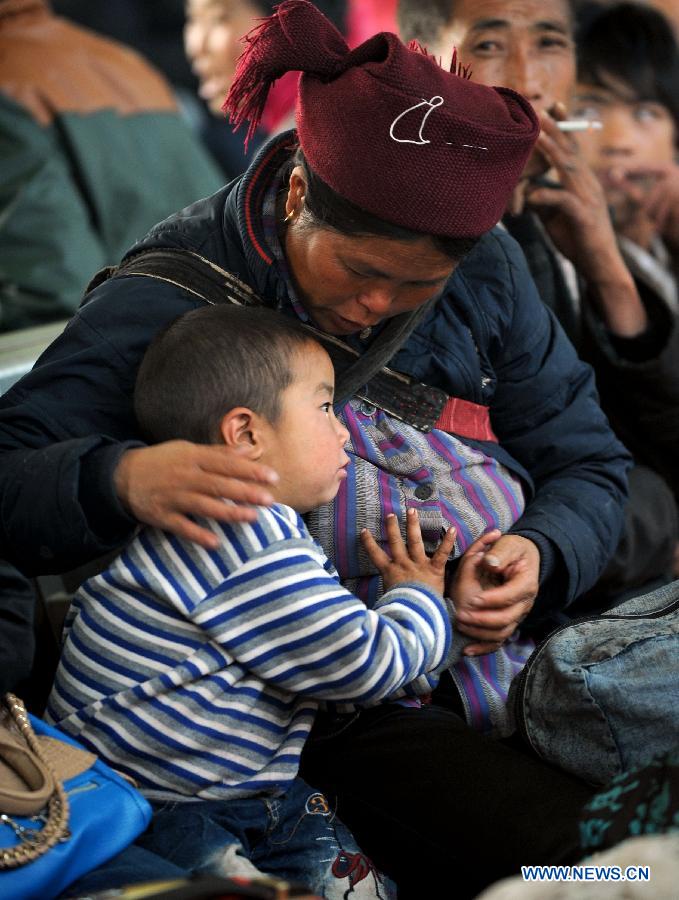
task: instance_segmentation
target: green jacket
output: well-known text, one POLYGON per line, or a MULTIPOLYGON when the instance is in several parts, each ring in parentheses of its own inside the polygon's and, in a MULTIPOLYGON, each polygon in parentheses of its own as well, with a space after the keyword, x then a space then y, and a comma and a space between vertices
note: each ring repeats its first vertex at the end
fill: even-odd
POLYGON ((218 170, 180 116, 170 89, 161 76, 134 52, 55 16, 42 0, 0 0, 0 325, 0 332, 68 317, 73 313, 91 276, 104 265, 114 263, 157 222, 178 209, 220 188, 222 180, 218 170))

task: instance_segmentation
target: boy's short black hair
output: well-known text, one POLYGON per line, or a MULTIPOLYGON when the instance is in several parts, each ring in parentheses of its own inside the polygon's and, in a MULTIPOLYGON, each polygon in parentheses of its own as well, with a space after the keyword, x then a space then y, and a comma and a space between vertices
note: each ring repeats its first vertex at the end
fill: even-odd
POLYGON ((628 91, 633 101, 657 102, 667 108, 679 131, 679 47, 670 24, 661 12, 642 3, 625 2, 608 5, 587 1, 578 7, 576 34, 579 81, 617 93, 615 85, 620 85, 628 91))
POLYGON ((280 413, 280 396, 292 381, 291 359, 314 339, 299 323, 265 307, 203 306, 179 317, 155 337, 146 352, 137 375, 134 394, 134 410, 142 436, 151 444, 178 438, 198 443, 219 443, 219 425, 224 415, 234 407, 245 406, 274 424, 280 413))

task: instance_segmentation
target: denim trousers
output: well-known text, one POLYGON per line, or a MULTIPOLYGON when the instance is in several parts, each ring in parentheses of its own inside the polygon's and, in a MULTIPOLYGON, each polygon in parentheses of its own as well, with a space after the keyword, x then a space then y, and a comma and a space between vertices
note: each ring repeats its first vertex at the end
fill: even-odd
POLYGON ((257 797, 225 801, 169 802, 153 804, 153 817, 149 828, 129 849, 81 880, 69 890, 68 895, 154 879, 185 877, 195 874, 253 878, 269 875, 304 887, 329 900, 342 900, 350 895, 353 900, 394 900, 396 892, 392 882, 380 873, 358 847, 350 832, 340 821, 324 796, 297 778, 285 795, 278 797, 257 797))

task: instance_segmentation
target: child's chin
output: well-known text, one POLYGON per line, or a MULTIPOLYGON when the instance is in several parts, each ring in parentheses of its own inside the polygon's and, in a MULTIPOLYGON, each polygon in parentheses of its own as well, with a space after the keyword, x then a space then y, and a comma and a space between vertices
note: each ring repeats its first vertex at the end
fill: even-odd
POLYGON ((337 495, 339 488, 339 483, 321 494, 320 493, 314 498, 305 498, 297 503, 295 506, 296 511, 302 514, 306 514, 312 510, 322 506, 333 501, 337 495))
POLYGON ((324 505, 333 501, 338 493, 340 484, 337 482, 320 496, 317 499, 312 508, 324 505))

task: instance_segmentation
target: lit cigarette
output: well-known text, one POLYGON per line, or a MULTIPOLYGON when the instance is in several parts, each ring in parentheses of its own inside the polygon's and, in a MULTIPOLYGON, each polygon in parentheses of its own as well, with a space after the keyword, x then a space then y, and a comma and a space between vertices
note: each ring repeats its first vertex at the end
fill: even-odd
POLYGON ((581 132, 591 130, 597 130, 602 128, 603 126, 602 122, 597 120, 579 119, 572 119, 568 120, 556 121, 557 128, 563 132, 581 132))

